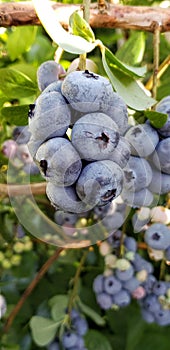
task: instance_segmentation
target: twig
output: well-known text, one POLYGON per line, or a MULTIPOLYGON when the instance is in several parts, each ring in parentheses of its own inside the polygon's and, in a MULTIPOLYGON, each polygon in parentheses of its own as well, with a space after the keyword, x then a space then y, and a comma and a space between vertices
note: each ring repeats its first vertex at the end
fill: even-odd
MULTIPOLYGON (((169 54, 166 58, 161 64, 158 69, 157 79, 160 79, 161 77, 167 69, 169 67, 170 63, 170 56, 169 54)), ((149 79, 145 86, 146 89, 148 90, 152 90, 153 84, 153 74, 149 79)))
POLYGON ((31 191, 32 195, 40 195, 45 194, 46 186, 46 182, 42 182, 40 183, 35 183, 22 185, 22 184, 17 185, 9 184, 0 184, 0 195, 7 196, 16 196, 29 195, 31 191))
MULTIPOLYGON (((153 22, 161 23, 160 32, 166 32, 170 31, 170 8, 165 9, 160 7, 138 6, 129 6, 115 5, 110 3, 107 9, 107 13, 99 11, 98 4, 93 2, 90 7, 90 18, 89 23, 92 28, 117 28, 138 30, 154 32, 153 22)), ((0 26, 5 27, 28 25, 40 25, 40 22, 36 14, 33 6, 31 2, 27 1, 28 2, 2 3, 0 5, 0 26)), ((64 28, 68 28, 69 18, 73 12, 80 9, 81 4, 70 4, 51 2, 54 9, 57 10, 57 17, 64 28)))
POLYGON ((159 55, 160 37, 160 27, 159 23, 156 22, 154 28, 155 26, 155 29, 153 35, 153 57, 154 55, 153 64, 153 81, 152 94, 153 98, 155 98, 156 100, 157 94, 157 88, 158 78, 159 60, 159 55))
POLYGON ((15 318, 22 307, 26 300, 32 292, 38 283, 49 269, 53 262, 57 260, 60 254, 64 249, 62 248, 60 248, 55 251, 55 252, 45 263, 41 268, 37 275, 35 277, 27 288, 10 314, 8 318, 4 327, 4 333, 7 333, 9 330, 15 318))

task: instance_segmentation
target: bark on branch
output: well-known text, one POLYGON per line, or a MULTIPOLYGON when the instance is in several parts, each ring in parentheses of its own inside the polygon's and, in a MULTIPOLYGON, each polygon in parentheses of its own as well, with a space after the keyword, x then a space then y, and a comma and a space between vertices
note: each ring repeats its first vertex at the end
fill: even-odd
MULTIPOLYGON (((90 24, 92 28, 116 28, 140 30, 154 32, 155 22, 160 28, 160 32, 165 32, 170 31, 170 9, 164 9, 160 7, 134 6, 126 6, 109 4, 107 10, 100 11, 96 2, 90 5, 90 24)), ((31 2, 19 2, 17 3, 4 3, 0 4, 0 26, 5 27, 25 25, 41 25, 37 17, 33 6, 31 2)), ((52 2, 54 8, 58 19, 64 28, 68 28, 68 21, 70 14, 82 6, 81 4, 77 5, 56 3, 52 2)))
POLYGON ((16 196, 29 195, 31 191, 32 195, 38 195, 45 194, 46 186, 46 182, 42 182, 40 183, 35 183, 22 185, 2 184, 0 184, 0 195, 5 197, 10 195, 11 196, 16 196))

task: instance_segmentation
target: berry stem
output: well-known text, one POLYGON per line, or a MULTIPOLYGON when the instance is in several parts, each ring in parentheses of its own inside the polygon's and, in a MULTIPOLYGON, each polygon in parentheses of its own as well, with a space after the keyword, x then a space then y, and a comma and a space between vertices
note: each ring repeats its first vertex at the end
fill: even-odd
POLYGON ((78 284, 81 273, 86 259, 87 255, 89 251, 89 249, 86 249, 83 254, 78 267, 75 275, 73 281, 73 288, 71 292, 70 299, 69 297, 68 310, 68 314, 70 318, 70 314, 73 307, 73 305, 77 296, 78 292, 77 293, 78 288, 78 284))
POLYGON ((7 333, 12 325, 15 318, 19 312, 26 300, 35 288, 36 286, 43 277, 53 263, 54 262, 57 260, 60 254, 64 249, 62 248, 58 248, 55 252, 44 264, 39 271, 35 277, 28 286, 10 314, 8 318, 4 327, 4 333, 7 333))
POLYGON ((166 267, 165 261, 163 258, 160 265, 160 269, 159 280, 164 280, 165 273, 166 267))
MULTIPOLYGON (((90 14, 90 6, 91 0, 83 0, 83 18, 88 22, 89 22, 90 14)), ((86 57, 87 57, 86 53, 79 55, 79 62, 78 69, 81 70, 85 70, 86 68, 86 57)))

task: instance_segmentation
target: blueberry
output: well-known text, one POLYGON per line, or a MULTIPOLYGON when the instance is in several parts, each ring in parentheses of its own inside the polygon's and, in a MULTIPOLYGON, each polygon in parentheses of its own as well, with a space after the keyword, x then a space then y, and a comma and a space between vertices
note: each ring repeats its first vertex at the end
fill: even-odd
POLYGON ((54 217, 54 221, 59 225, 69 224, 70 225, 75 225, 76 222, 78 218, 77 214, 71 213, 67 213, 63 211, 58 210, 58 211, 55 212, 54 217))
POLYGON ((124 137, 120 136, 119 142, 117 146, 109 155, 109 159, 113 161, 118 164, 121 168, 124 168, 127 164, 129 160, 130 156, 130 146, 128 142, 124 137))
POLYGON ((102 309, 106 310, 110 309, 113 303, 112 302, 112 297, 108 294, 104 292, 102 293, 97 294, 96 298, 99 305, 102 309))
POLYGON ((62 339, 62 343, 65 348, 70 349, 72 347, 76 347, 79 337, 76 333, 69 331, 68 331, 64 333, 62 339))
POLYGON ((153 194, 146 188, 144 188, 139 191, 135 192, 129 191, 125 189, 122 190, 121 196, 125 203, 132 207, 137 208, 139 208, 143 206, 150 206, 153 201, 153 194))
POLYGON ((80 118, 74 125, 72 131, 71 139, 74 146, 77 150, 82 158, 89 161, 109 159, 110 155, 114 150, 117 146, 119 142, 119 134, 118 129, 116 125, 111 118, 106 115, 102 113, 89 113, 80 118))
POLYGON ((157 146, 153 155, 152 156, 152 160, 157 169, 160 169, 162 172, 170 175, 170 162, 169 158, 170 150, 170 137, 167 138, 162 140, 161 140, 157 146))
POLYGON ((162 309, 161 309, 155 312, 155 319, 157 324, 161 326, 165 326, 170 325, 170 310, 162 309))
POLYGON ((78 320, 78 318, 74 321, 73 325, 75 329, 77 334, 81 336, 83 336, 87 333, 88 329, 88 325, 86 319, 82 317, 80 318, 78 320))
POLYGON ((151 182, 148 187, 151 192, 158 194, 165 194, 169 192, 170 192, 170 175, 168 174, 162 173, 160 170, 156 169, 152 164, 152 178, 151 182))
POLYGON ((144 287, 147 294, 148 294, 152 293, 153 289, 153 287, 156 281, 156 277, 154 275, 150 274, 149 274, 147 279, 143 284, 144 287))
POLYGON ((23 162, 21 163, 28 164, 29 164, 33 162, 33 160, 28 148, 27 144, 19 144, 17 148, 16 156, 23 162))
POLYGON ((163 295, 165 294, 167 289, 167 285, 166 282, 162 281, 156 281, 153 286, 153 293, 158 296, 163 295))
POLYGON ((93 284, 93 289, 96 294, 102 293, 104 290, 104 280, 105 280, 103 275, 99 275, 94 279, 93 284))
POLYGON ((161 136, 166 137, 170 137, 170 95, 165 97, 157 104, 156 109, 157 112, 164 113, 168 115, 168 118, 166 122, 162 128, 157 129, 158 132, 161 136))
POLYGON ((144 158, 150 155, 155 149, 159 141, 159 137, 157 131, 151 127, 152 126, 146 123, 147 124, 141 124, 133 126, 126 132, 125 137, 127 139, 131 146, 131 154, 133 155, 137 155, 144 158))
POLYGON ((139 287, 140 283, 137 279, 136 277, 132 276, 131 278, 126 281, 123 282, 123 288, 130 292, 131 293, 139 287))
POLYGON ((63 136, 65 133, 70 123, 71 117, 71 113, 69 108, 63 96, 58 92, 53 91, 49 93, 41 94, 37 99, 33 118, 29 119, 29 129, 32 134, 33 138, 37 141, 43 142, 51 137, 58 136, 63 136))
POLYGON ((118 212, 119 211, 114 211, 116 212, 111 215, 107 215, 103 218, 102 223, 102 224, 106 230, 110 232, 110 233, 116 231, 122 226, 124 222, 124 218, 123 214, 118 212))
POLYGON ((54 92, 57 92, 61 93, 61 88, 62 82, 63 81, 59 80, 57 81, 56 81, 50 84, 43 90, 42 94, 54 92))
POLYGON ((144 303, 144 307, 147 311, 155 313, 156 312, 160 310, 161 309, 161 305, 160 304, 157 296, 153 294, 149 294, 151 295, 146 296, 143 302, 144 303))
POLYGON ((31 136, 31 134, 29 130, 29 127, 27 126, 17 126, 19 127, 15 127, 12 134, 13 139, 18 143, 16 144, 27 144, 31 136))
POLYGON ((54 342, 49 345, 48 344, 47 350, 60 350, 59 344, 58 341, 54 341, 54 342))
POLYGON ((59 186, 62 185, 69 186, 73 184, 77 179, 80 174, 82 166, 81 160, 78 153, 72 145, 70 141, 60 137, 56 137, 48 140, 41 145, 36 153, 35 160, 39 168, 42 175, 46 180, 51 182, 59 186))
POLYGON ((136 156, 131 156, 126 167, 123 169, 124 175, 124 188, 130 191, 138 191, 143 189, 149 185, 152 179, 152 170, 148 162, 143 158, 135 157, 136 156))
POLYGON ((120 307, 125 307, 129 305, 131 300, 130 294, 126 290, 122 289, 122 290, 118 292, 118 293, 113 296, 113 304, 114 304, 120 307))
POLYGON ((153 265, 142 257, 140 254, 136 253, 134 257, 133 264, 134 268, 136 272, 143 270, 146 270, 149 274, 153 272, 153 265))
POLYGON ((101 76, 88 71, 74 71, 67 75, 62 84, 62 93, 74 109, 85 113, 89 113, 98 111, 102 112, 100 107, 102 103, 107 103, 111 96, 113 91, 112 86, 109 81, 109 80, 101 76))
POLYGON ((153 223, 145 232, 145 233, 144 237, 145 241, 148 245, 149 246, 154 249, 163 250, 167 249, 170 244, 170 229, 165 225, 161 223, 153 223))
POLYGON ((112 93, 110 93, 109 98, 108 98, 103 101, 102 99, 100 106, 100 111, 106 114, 111 117, 114 122, 116 123, 119 128, 120 134, 123 135, 126 131, 128 127, 128 116, 127 107, 125 103, 121 97, 116 93, 112 91, 112 93))
POLYGON ((123 176, 121 168, 115 163, 109 160, 99 161, 93 162, 87 165, 82 171, 77 181, 76 190, 79 197, 82 201, 92 206, 99 205, 103 205, 111 201, 117 197, 121 193, 122 189, 123 181, 123 176))
POLYGON ((104 283, 104 291, 110 295, 113 295, 117 293, 121 290, 122 286, 121 282, 115 277, 113 276, 109 276, 105 278, 104 283))
POLYGON ((37 71, 37 76, 38 86, 40 90, 41 91, 42 91, 49 85, 59 79, 60 75, 62 75, 66 73, 63 67, 59 64, 54 61, 50 60, 45 62, 40 65, 37 71))
POLYGON ((18 146, 16 142, 14 140, 8 139, 10 140, 6 140, 2 145, 2 153, 3 153, 5 157, 10 158, 14 158, 16 155, 17 150, 18 146))
POLYGON ((124 240, 124 245, 127 251, 129 251, 136 252, 137 248, 137 244, 136 240, 132 237, 128 236, 126 236, 124 240))
POLYGON ((150 324, 155 322, 155 318, 153 314, 154 313, 152 313, 147 310, 143 308, 142 307, 142 311, 141 311, 143 319, 144 319, 144 321, 150 324))
POLYGON ((65 187, 57 186, 50 182, 48 182, 47 185, 46 192, 47 196, 51 202, 51 203, 56 209, 60 209, 66 212, 75 213, 83 213, 91 209, 91 207, 83 202, 79 200, 74 187, 72 186, 65 187))
POLYGON ((130 267, 124 270, 119 269, 117 268, 115 272, 117 278, 121 281, 126 281, 132 278, 133 274, 134 274, 134 270, 133 266, 130 266, 130 267))

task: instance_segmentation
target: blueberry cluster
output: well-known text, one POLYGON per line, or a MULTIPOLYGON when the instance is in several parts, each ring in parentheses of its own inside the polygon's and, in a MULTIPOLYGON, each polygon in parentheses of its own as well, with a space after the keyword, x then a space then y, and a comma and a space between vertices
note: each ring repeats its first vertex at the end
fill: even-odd
POLYGON ((167 121, 162 128, 153 128, 148 120, 143 124, 131 126, 125 133, 125 139, 129 142, 131 149, 131 157, 124 171, 124 189, 121 195, 124 200, 128 205, 136 207, 149 206, 153 203, 153 194, 167 194, 170 190, 170 164, 169 160, 170 144, 170 96, 167 96, 158 103, 156 109, 157 112, 166 113, 168 117, 167 121))
POLYGON ((2 147, 2 151, 4 155, 8 158, 14 167, 21 169, 27 174, 31 174, 34 175, 39 173, 39 170, 37 166, 34 162, 32 157, 29 151, 27 144, 30 138, 30 133, 28 129, 28 126, 18 126, 18 127, 13 128, 12 139, 7 140, 3 143, 2 147))
POLYGON ((153 270, 152 264, 147 261, 143 258, 137 253, 137 244, 135 239, 131 237, 125 235, 120 231, 118 230, 111 235, 108 239, 108 241, 111 246, 111 251, 107 252, 105 258, 105 262, 106 268, 104 274, 98 275, 95 279, 93 285, 93 289, 96 294, 97 301, 102 309, 105 309, 124 307, 130 304, 132 298, 138 299, 142 299, 145 295, 145 290, 142 283, 146 282, 153 270), (120 253, 120 249, 123 249, 123 253, 121 258, 117 257, 120 253))
POLYGON ((77 310, 73 309, 71 313, 71 325, 69 329, 65 330, 61 338, 62 339, 57 339, 52 343, 48 346, 48 350, 61 350, 59 349, 66 350, 87 350, 85 346, 84 340, 83 336, 87 333, 88 329, 88 325, 86 319, 82 316, 80 314, 77 310))
POLYGON ((46 193, 51 202, 56 208, 69 213, 84 213, 94 208, 106 205, 119 196, 123 188, 123 169, 126 165, 130 156, 130 148, 128 142, 123 135, 128 126, 128 118, 126 105, 123 101, 113 90, 109 80, 101 76, 88 71, 74 71, 70 73, 62 80, 60 78, 61 72, 61 66, 52 61, 47 61, 40 66, 37 73, 38 85, 42 92, 33 105, 30 105, 29 116, 29 129, 31 136, 28 145, 31 154, 36 163, 39 168, 42 175, 47 181, 47 188, 46 193))
POLYGON ((103 310, 114 309, 125 307, 130 304, 132 298, 137 300, 141 309, 141 313, 144 320, 148 323, 156 323, 162 326, 170 325, 170 283, 166 281, 158 281, 153 274, 153 265, 137 253, 137 243, 135 239, 122 233, 122 231, 118 230, 111 235, 106 242, 102 242, 100 248, 100 252, 105 258, 105 269, 104 273, 97 276, 94 280, 93 285, 93 289, 96 295, 97 302, 103 310), (121 252, 123 257, 119 258, 119 257, 121 252))

